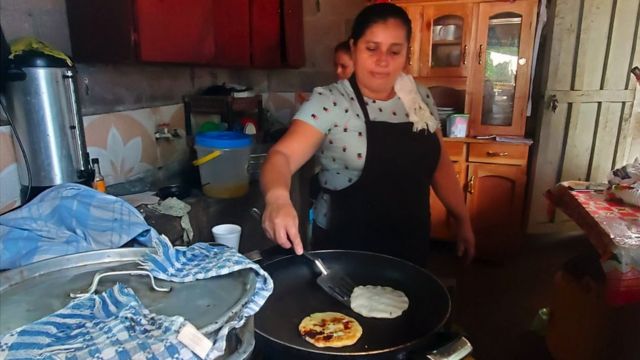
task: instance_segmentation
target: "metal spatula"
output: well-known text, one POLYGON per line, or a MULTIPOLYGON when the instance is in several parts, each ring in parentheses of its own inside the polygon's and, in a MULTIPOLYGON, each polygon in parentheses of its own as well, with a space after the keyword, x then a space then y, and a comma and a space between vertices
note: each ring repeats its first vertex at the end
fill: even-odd
MULTIPOLYGON (((303 255, 313 262, 321 273, 321 274, 316 280, 320 287, 326 291, 330 295, 350 308, 350 298, 355 286, 353 282, 348 278, 340 273, 330 272, 320 259, 304 251, 303 255)), ((249 211, 255 218, 261 222, 262 218, 262 213, 258 208, 253 208, 249 211)))
POLYGON ((350 307, 350 298, 355 286, 353 282, 347 277, 337 272, 330 272, 329 270, 320 259, 304 251, 303 255, 314 262, 314 263, 321 273, 321 275, 315 280, 327 293, 347 306, 350 307))

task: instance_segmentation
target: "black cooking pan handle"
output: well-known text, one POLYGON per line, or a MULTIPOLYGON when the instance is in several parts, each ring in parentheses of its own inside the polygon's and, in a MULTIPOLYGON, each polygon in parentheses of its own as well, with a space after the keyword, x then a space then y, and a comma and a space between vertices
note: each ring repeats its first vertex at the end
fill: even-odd
MULTIPOLYGON (((261 250, 258 249, 242 254, 250 260, 260 265, 283 257, 295 254, 291 249, 285 249, 278 245, 273 245, 269 247, 261 250)), ((262 211, 256 208, 252 208, 249 213, 257 220, 261 227, 262 225, 262 211)))
POLYGON ((242 254, 250 260, 260 265, 283 257, 288 256, 295 254, 291 249, 284 249, 278 245, 274 245, 267 248, 259 250, 255 250, 247 252, 242 254))

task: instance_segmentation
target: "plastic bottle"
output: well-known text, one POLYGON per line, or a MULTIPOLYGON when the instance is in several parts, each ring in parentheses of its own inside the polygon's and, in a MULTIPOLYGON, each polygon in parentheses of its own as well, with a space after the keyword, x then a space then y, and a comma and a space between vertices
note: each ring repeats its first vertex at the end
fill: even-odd
POLYGON ((95 171, 95 175, 93 183, 93 188, 98 191, 101 192, 105 193, 106 191, 106 185, 104 177, 101 172, 100 166, 98 158, 94 158, 90 160, 95 171))

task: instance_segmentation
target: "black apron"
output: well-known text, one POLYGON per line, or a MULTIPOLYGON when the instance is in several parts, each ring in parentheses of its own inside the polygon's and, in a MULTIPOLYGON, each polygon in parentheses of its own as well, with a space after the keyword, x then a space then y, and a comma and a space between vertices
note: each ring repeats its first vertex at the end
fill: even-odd
POLYGON ((440 144, 436 134, 425 130, 414 132, 412 122, 396 123, 381 121, 371 122, 365 101, 353 75, 349 80, 364 116, 366 128, 367 151, 363 170, 359 179, 349 186, 340 190, 322 189, 331 196, 327 231, 314 232, 313 249, 340 249, 376 252, 404 259, 421 266, 425 264, 429 246, 430 223, 429 192, 431 183, 440 155, 440 144))

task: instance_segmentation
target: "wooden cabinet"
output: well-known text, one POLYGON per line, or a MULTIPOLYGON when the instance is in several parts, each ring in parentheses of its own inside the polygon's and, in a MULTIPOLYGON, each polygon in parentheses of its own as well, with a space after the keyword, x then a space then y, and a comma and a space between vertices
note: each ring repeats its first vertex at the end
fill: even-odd
POLYGON ((73 58, 75 61, 94 62, 109 62, 114 63, 131 61, 136 58, 137 54, 135 43, 135 30, 134 25, 135 13, 132 1, 97 0, 90 2, 83 0, 66 0, 66 7, 73 58))
MULTIPOLYGON (((412 35, 409 70, 418 82, 430 88, 437 106, 453 108, 454 112, 469 114, 468 134, 466 138, 445 138, 444 145, 452 160, 465 193, 467 206, 477 240, 478 257, 494 259, 517 249, 521 237, 529 145, 504 143, 474 138, 481 135, 502 135, 523 136, 525 131, 526 114, 538 0, 393 0, 406 10, 412 22, 412 35)), ((431 192, 432 237, 451 240, 453 232, 445 208, 431 192)))
POLYGON ((299 67, 304 65, 304 55, 302 9, 302 0, 195 0, 186 2, 179 0, 66 0, 73 57, 78 62, 149 62, 195 64, 230 67, 299 67))
POLYGON ((437 104, 454 108, 456 112, 470 114, 468 136, 489 135, 524 135, 530 78, 530 72, 538 0, 493 1, 489 0, 446 0, 438 1, 396 0, 395 2, 406 10, 412 20, 413 34, 411 45, 409 72, 421 83, 429 87, 448 88, 455 91, 441 91, 442 96, 433 94, 437 104))
POLYGON ((249 0, 215 0, 213 3, 213 24, 215 43, 215 56, 213 60, 213 65, 224 67, 246 67, 251 65, 251 54, 250 41, 251 37, 250 4, 249 0))
POLYGON ((466 77, 469 73, 469 52, 472 46, 473 4, 459 4, 428 5, 423 8, 424 18, 421 28, 423 36, 421 37, 420 66, 418 76, 425 77, 466 77))
POLYGON ((521 166, 471 163, 468 165, 467 188, 467 206, 471 219, 472 225, 477 241, 477 254, 479 258, 500 258, 518 249, 521 241, 525 182, 526 176, 526 168, 521 166))
POLYGON ((143 1, 134 1, 134 8, 136 32, 132 39, 137 44, 138 60, 146 62, 188 63, 205 64, 213 63, 214 57, 214 28, 206 24, 213 24, 213 3, 209 0, 191 0, 188 7, 182 0, 147 0, 143 1))
MULTIPOLYGON (((528 153, 528 145, 498 143, 493 141, 481 140, 445 139, 444 146, 454 164, 454 168, 465 194, 467 206, 476 238, 478 257, 486 259, 499 259, 518 249, 522 235, 523 209, 526 181, 526 165, 528 153)), ((432 237, 439 239, 452 239, 454 230, 444 207, 432 192, 431 205, 432 237)))
POLYGON ((477 49, 477 57, 474 62, 473 76, 470 80, 473 99, 469 131, 469 135, 524 135, 530 79, 530 70, 535 28, 536 1, 517 1, 513 3, 485 3, 479 4, 476 45, 477 49))

